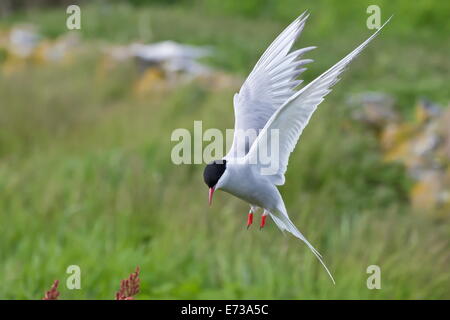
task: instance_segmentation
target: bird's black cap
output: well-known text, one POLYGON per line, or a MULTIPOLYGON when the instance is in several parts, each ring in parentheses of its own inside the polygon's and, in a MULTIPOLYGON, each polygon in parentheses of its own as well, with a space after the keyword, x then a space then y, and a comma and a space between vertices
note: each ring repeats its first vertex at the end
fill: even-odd
POLYGON ((211 188, 215 186, 223 174, 226 168, 226 160, 217 160, 210 163, 205 167, 203 175, 204 180, 210 189, 211 188))

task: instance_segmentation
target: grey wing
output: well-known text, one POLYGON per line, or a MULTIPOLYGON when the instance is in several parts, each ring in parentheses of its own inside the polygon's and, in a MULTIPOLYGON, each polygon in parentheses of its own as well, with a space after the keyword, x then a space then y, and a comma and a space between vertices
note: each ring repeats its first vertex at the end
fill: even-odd
POLYGON ((316 47, 307 47, 291 52, 290 51, 297 38, 303 29, 308 16, 305 12, 287 27, 274 41, 263 54, 242 86, 239 92, 235 94, 234 99, 235 123, 235 129, 232 146, 225 159, 238 158, 245 156, 261 130, 276 110, 295 92, 294 88, 301 84, 302 80, 295 79, 306 70, 303 66, 313 61, 310 59, 299 59, 303 54, 315 48, 316 47))

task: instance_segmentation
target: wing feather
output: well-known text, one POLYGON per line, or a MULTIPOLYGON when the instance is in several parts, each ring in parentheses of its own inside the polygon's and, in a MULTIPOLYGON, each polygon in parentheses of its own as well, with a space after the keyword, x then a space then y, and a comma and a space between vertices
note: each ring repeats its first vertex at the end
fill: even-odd
POLYGON ((331 87, 339 81, 339 77, 353 59, 359 54, 390 20, 390 17, 384 25, 365 41, 340 61, 314 80, 293 95, 278 109, 273 114, 264 127, 248 153, 245 159, 251 163, 262 165, 259 161, 260 154, 270 155, 272 160, 277 162, 277 172, 268 175, 272 182, 277 185, 283 185, 285 180, 284 174, 287 168, 290 154, 294 149, 303 131, 317 107, 324 99, 325 96, 331 91, 331 87), (272 130, 277 130, 279 142, 277 141, 278 150, 271 150, 272 145, 271 136, 272 130))
POLYGON ((299 75, 306 70, 303 66, 313 61, 310 59, 299 60, 303 54, 315 48, 316 47, 308 47, 289 52, 302 30, 309 15, 305 11, 281 33, 265 51, 242 86, 239 92, 234 97, 235 123, 235 132, 232 146, 225 159, 243 157, 246 155, 257 136, 268 120, 279 107, 290 97, 295 93, 294 88, 301 84, 301 80, 295 80, 299 75), (248 134, 248 130, 251 130, 251 134, 248 134))

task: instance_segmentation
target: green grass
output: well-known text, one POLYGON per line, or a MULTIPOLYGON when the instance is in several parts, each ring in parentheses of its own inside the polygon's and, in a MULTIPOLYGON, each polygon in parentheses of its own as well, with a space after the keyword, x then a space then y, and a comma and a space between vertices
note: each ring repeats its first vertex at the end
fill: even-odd
MULTIPOLYGON (((271 222, 261 233, 257 227, 245 230, 247 205, 224 193, 217 193, 212 209, 207 207, 207 188, 203 185, 201 165, 174 166, 170 160, 172 130, 181 127, 191 129, 195 120, 203 120, 203 127, 229 128, 233 125, 232 96, 238 88, 213 90, 199 83, 184 85, 168 92, 154 92, 141 98, 132 94, 132 82, 137 76, 131 65, 122 65, 105 78, 95 72, 100 59, 95 52, 64 66, 31 66, 24 72, 0 76, 0 226, 0 299, 41 298, 54 279, 61 279, 62 298, 111 299, 119 286, 119 281, 140 265, 142 294, 138 298, 158 299, 169 298, 355 299, 450 298, 449 220, 433 220, 431 213, 412 211, 408 203, 409 182, 401 166, 382 163, 375 139, 365 128, 349 123, 345 99, 350 92, 380 90, 395 95, 398 107, 407 113, 416 99, 423 95, 442 103, 448 102, 448 42, 442 41, 441 32, 430 35, 427 30, 446 29, 436 24, 442 14, 439 8, 431 8, 431 16, 417 34, 411 28, 419 26, 425 2, 420 6, 410 8, 409 16, 397 14, 392 23, 353 65, 312 119, 291 159, 286 184, 281 190, 293 221, 323 255, 337 282, 335 287, 308 248, 290 236, 284 237, 271 222), (81 290, 65 289, 66 268, 74 263, 82 269, 81 290), (382 290, 368 290, 366 268, 374 263, 382 269, 382 290)), ((268 19, 270 10, 259 13, 256 17, 229 9, 221 11, 204 5, 189 9, 185 4, 134 8, 123 4, 102 10, 97 6, 84 7, 82 37, 91 43, 106 41, 121 43, 141 39, 152 41, 171 39, 188 43, 214 45, 218 54, 208 62, 217 67, 244 77, 259 55, 290 18, 310 5, 312 14, 300 44, 320 46, 310 56, 316 60, 305 76, 308 81, 331 65, 371 33, 364 27, 365 14, 356 15, 361 5, 328 8, 328 1, 315 1, 297 6, 292 3, 289 15, 274 12, 274 19, 268 19), (144 34, 136 26, 139 15, 150 16, 151 34, 144 34)), ((51 37, 64 32, 61 11, 49 10, 17 14, 1 23, 8 25, 20 21, 32 21, 51 37)), ((399 11, 405 8, 406 1, 390 7, 399 11)))

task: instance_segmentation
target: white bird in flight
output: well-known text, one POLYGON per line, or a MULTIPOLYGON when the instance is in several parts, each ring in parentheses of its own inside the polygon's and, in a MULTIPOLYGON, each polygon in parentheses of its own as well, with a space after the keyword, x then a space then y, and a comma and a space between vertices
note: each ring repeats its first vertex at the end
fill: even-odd
POLYGON ((334 279, 322 259, 321 255, 308 241, 290 220, 283 200, 276 186, 284 184, 289 157, 316 108, 324 99, 347 66, 368 44, 379 32, 390 19, 370 37, 336 64, 300 90, 293 90, 303 81, 296 78, 307 69, 302 66, 313 61, 309 59, 301 59, 302 55, 316 47, 308 47, 289 52, 303 29, 309 15, 304 12, 281 33, 268 48, 261 57, 239 91, 234 97, 235 129, 232 147, 226 156, 207 165, 204 171, 204 180, 209 188, 209 202, 211 206, 214 191, 221 189, 247 202, 250 206, 247 222, 247 229, 252 223, 254 214, 259 207, 263 209, 260 228, 264 227, 268 214, 282 231, 286 230, 305 242, 321 263, 334 283, 334 279), (267 164, 261 161, 261 151, 267 152, 276 163, 276 171, 264 175, 263 170, 267 164), (253 130, 258 133, 253 136, 241 135, 249 130, 253 130))

